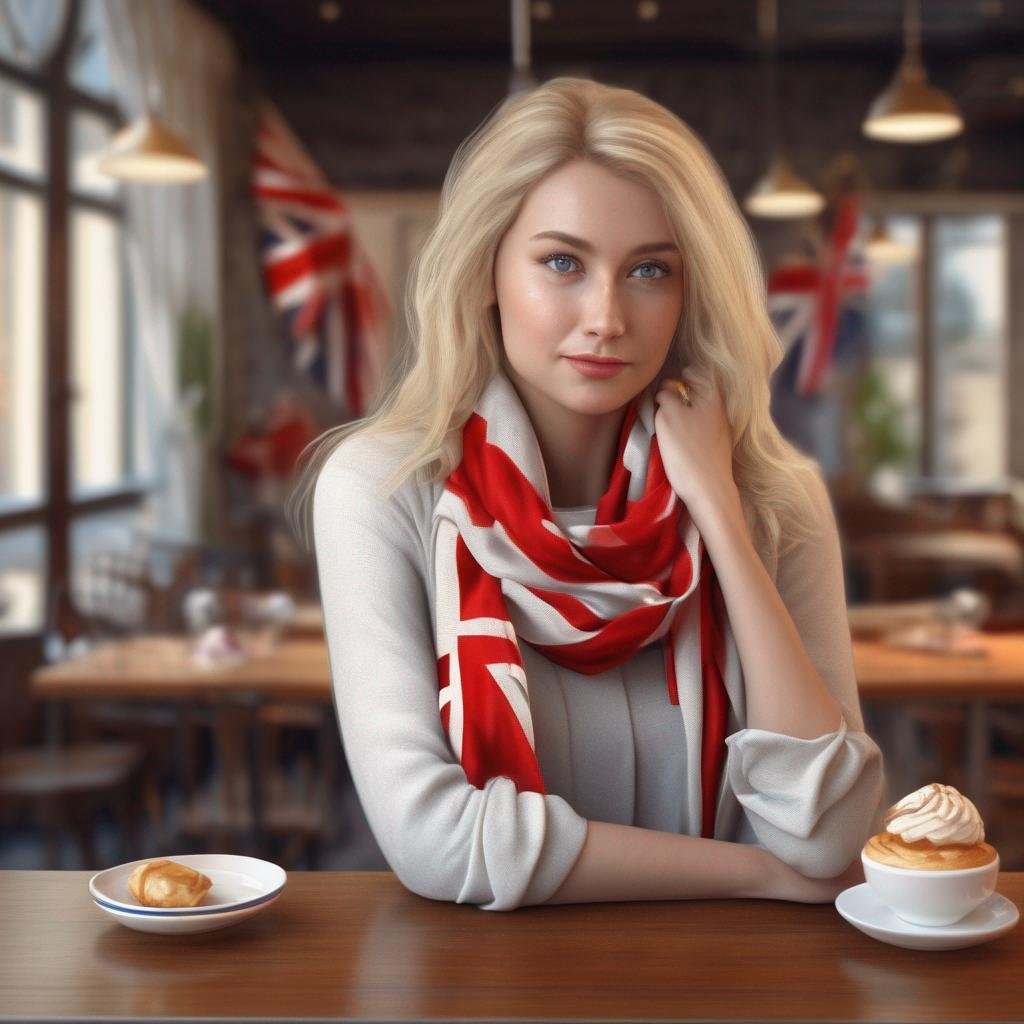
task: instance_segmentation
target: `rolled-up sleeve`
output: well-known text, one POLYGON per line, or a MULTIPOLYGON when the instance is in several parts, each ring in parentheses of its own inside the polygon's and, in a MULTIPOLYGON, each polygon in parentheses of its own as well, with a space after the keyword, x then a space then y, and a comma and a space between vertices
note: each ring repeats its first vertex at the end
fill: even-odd
POLYGON ((519 906, 543 903, 555 893, 581 853, 588 823, 559 795, 518 792, 512 779, 497 776, 480 789, 470 784, 444 733, 438 706, 438 681, 422 544, 410 513, 393 500, 380 497, 375 480, 346 461, 347 443, 334 450, 318 476, 313 505, 315 548, 334 698, 345 752, 353 783, 370 827, 387 862, 403 884, 414 893, 435 900, 475 904, 486 910, 510 910, 519 906))
POLYGON ((868 837, 881 829, 886 793, 882 752, 864 728, 857 689, 846 601, 841 548, 835 517, 826 485, 819 474, 812 496, 813 535, 779 558, 776 584, 814 666, 843 711, 839 729, 810 740, 758 729, 742 729, 728 737, 727 778, 759 843, 797 870, 810 877, 832 877, 842 872, 859 852, 868 837))

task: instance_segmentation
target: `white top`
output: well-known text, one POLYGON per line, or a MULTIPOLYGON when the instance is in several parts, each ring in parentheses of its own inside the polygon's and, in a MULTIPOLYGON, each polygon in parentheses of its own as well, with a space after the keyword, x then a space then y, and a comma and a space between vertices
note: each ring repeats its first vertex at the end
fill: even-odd
MULTIPOLYGON (((440 720, 433 624, 432 513, 444 486, 410 479, 388 500, 377 490, 405 450, 402 439, 349 437, 331 453, 318 478, 313 503, 315 547, 334 695, 346 757, 367 821, 387 862, 407 888, 425 897, 504 910, 543 902, 557 891, 581 852, 589 819, 700 836, 699 809, 688 807, 681 778, 700 769, 700 750, 687 750, 678 708, 669 702, 661 643, 648 645, 619 667, 591 677, 557 665, 521 640, 538 760, 548 793, 518 792, 512 780, 498 776, 479 789, 470 784, 452 751, 440 720)), ((880 831, 887 798, 881 751, 864 730, 854 673, 838 533, 826 485, 820 477, 815 505, 806 515, 821 528, 777 566, 761 554, 818 671, 844 711, 840 730, 809 740, 747 727, 730 711, 724 787, 716 817, 715 838, 760 845, 808 876, 831 877, 845 869, 870 835, 880 831)), ((597 507, 553 510, 562 526, 593 521, 597 507)))

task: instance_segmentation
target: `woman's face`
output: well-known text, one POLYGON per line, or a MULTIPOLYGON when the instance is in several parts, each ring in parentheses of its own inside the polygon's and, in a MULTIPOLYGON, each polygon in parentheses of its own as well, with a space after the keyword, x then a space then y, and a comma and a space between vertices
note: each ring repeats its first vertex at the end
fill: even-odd
POLYGON ((623 178, 597 164, 578 159, 549 174, 531 190, 496 252, 492 301, 498 304, 506 371, 518 390, 540 411, 550 403, 576 412, 598 415, 621 408, 656 378, 667 356, 683 307, 682 259, 657 195, 648 187, 623 178), (596 376, 570 357, 605 356, 623 363, 614 375, 596 376))

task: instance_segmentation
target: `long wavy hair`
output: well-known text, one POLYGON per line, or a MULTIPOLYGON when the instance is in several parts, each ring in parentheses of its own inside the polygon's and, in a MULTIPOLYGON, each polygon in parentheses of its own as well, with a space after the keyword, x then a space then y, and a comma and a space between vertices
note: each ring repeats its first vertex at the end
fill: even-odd
POLYGON ((763 270, 755 242, 720 169, 696 134, 672 112, 637 92, 575 77, 557 77, 530 91, 506 98, 458 147, 443 183, 438 218, 413 263, 404 300, 411 342, 403 359, 393 362, 366 416, 328 429, 303 450, 298 480, 287 501, 286 515, 302 546, 312 551, 312 500, 318 474, 333 450, 350 434, 413 434, 414 443, 383 486, 389 496, 413 474, 421 481, 443 480, 461 460, 461 429, 501 363, 502 341, 496 307, 487 305, 496 250, 532 187, 565 163, 584 158, 650 188, 659 196, 683 257, 684 305, 666 367, 696 366, 712 377, 723 396, 734 439, 733 469, 748 525, 756 541, 778 553, 783 519, 794 525, 793 537, 806 536, 808 490, 818 465, 782 436, 770 416, 769 378, 785 354, 767 313, 763 270))

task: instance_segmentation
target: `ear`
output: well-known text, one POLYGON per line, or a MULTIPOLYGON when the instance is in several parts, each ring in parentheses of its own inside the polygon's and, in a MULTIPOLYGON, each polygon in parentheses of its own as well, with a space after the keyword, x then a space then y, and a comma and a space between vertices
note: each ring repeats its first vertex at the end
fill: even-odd
POLYGON ((485 294, 484 303, 485 308, 489 308, 496 305, 496 296, 493 279, 489 284, 485 294))

